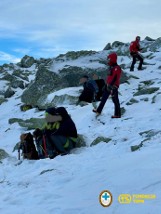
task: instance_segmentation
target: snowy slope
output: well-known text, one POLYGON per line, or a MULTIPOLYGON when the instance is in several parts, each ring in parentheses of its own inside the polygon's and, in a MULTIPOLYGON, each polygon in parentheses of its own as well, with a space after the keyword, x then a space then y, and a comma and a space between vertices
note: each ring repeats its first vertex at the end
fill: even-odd
MULTIPOLYGON (((18 90, 14 96, 10 98, 0 106, 0 147, 6 150, 12 157, 4 160, 0 168, 0 213, 5 214, 48 214, 52 213, 57 214, 102 214, 106 213, 113 214, 137 214, 156 214, 161 213, 161 157, 160 153, 161 145, 161 130, 160 126, 161 108, 161 99, 160 90, 152 94, 133 97, 139 101, 139 102, 132 105, 125 105, 133 96, 133 92, 137 92, 138 86, 143 81, 153 80, 153 87, 160 87, 161 79, 161 70, 157 68, 161 67, 161 52, 155 52, 151 60, 145 60, 150 63, 157 63, 154 65, 147 65, 145 70, 131 73, 126 68, 125 72, 135 75, 138 79, 130 78, 130 84, 124 84, 120 86, 120 98, 121 106, 127 110, 121 119, 110 119, 113 114, 113 104, 111 100, 108 100, 101 116, 97 120, 92 110, 92 104, 83 107, 71 105, 64 105, 71 115, 76 124, 79 134, 83 134, 86 139, 87 147, 73 150, 70 155, 59 157, 59 156, 52 160, 48 159, 36 161, 29 161, 25 160, 22 164, 18 165, 17 156, 17 152, 12 153, 13 148, 18 141, 20 134, 27 131, 16 123, 9 125, 8 120, 13 117, 17 118, 28 119, 34 117, 43 117, 42 113, 34 109, 24 112, 20 112, 20 96, 23 90, 18 90), (155 194, 157 199, 147 200, 143 203, 119 204, 118 199, 120 194, 155 194), (113 202, 111 206, 107 208, 102 207, 99 202, 99 194, 104 190, 109 190, 113 196, 113 202), (142 148, 134 152, 131 152, 131 146, 137 145, 147 138, 145 134, 139 134, 151 130, 156 134, 145 141, 142 148), (107 137, 113 139, 107 144, 103 142, 90 148, 90 143, 99 136, 107 137), (155 95, 157 95, 154 104, 152 101, 155 95)), ((56 95, 71 93, 72 88, 67 88, 54 93, 56 95)), ((124 63, 129 64, 131 60, 127 57, 120 57, 124 63)), ((73 88, 73 94, 75 95, 79 89, 73 88)), ((80 66, 83 59, 77 62, 80 66)), ((52 99, 53 93, 47 98, 52 99)), ((85 61, 82 62, 84 67, 85 61)), ((59 64, 56 68, 60 68, 59 64)))

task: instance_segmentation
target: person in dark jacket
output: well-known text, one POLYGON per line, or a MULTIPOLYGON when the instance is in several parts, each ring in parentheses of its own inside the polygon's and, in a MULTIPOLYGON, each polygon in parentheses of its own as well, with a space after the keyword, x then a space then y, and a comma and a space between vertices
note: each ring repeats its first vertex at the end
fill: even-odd
POLYGON ((107 58, 109 67, 109 73, 110 73, 107 77, 105 90, 104 91, 103 96, 99 105, 97 109, 93 109, 93 113, 94 111, 97 115, 101 114, 102 111, 105 104, 107 100, 110 95, 112 96, 112 100, 114 104, 115 108, 114 115, 113 114, 112 118, 120 118, 121 116, 120 104, 118 96, 118 90, 120 83, 121 72, 122 72, 120 67, 117 63, 117 54, 115 53, 110 53, 107 58))
POLYGON ((45 114, 45 118, 46 122, 42 129, 43 130, 36 130, 38 134, 38 132, 44 133, 47 140, 47 144, 46 146, 49 157, 55 156, 58 154, 65 154, 69 153, 69 151, 75 147, 77 139, 77 130, 75 125, 73 121, 68 113, 64 107, 60 107, 56 108, 52 107, 47 109, 45 114))
POLYGON ((138 70, 142 70, 143 59, 141 55, 140 56, 139 51, 143 50, 140 48, 140 43, 139 45, 140 40, 140 36, 137 36, 135 41, 131 42, 129 49, 130 50, 130 54, 132 57, 132 63, 130 69, 130 71, 134 71, 134 66, 137 60, 139 60, 139 63, 138 70))
POLYGON ((95 81, 91 79, 88 79, 90 78, 86 75, 84 75, 80 80, 80 82, 78 83, 83 84, 83 90, 80 96, 79 95, 79 99, 78 103, 82 101, 88 102, 89 103, 93 103, 91 102, 95 101, 95 97, 98 91, 99 90, 97 85, 95 81))
POLYGON ((100 101, 103 95, 103 92, 105 87, 105 83, 104 79, 100 78, 99 77, 97 74, 93 74, 93 79, 96 83, 98 87, 98 92, 97 92, 95 97, 96 101, 100 101))

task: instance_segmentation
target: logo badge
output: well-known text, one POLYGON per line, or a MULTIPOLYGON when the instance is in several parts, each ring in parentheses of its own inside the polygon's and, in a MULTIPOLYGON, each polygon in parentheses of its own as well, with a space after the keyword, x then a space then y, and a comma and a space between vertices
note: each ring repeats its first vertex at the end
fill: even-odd
POLYGON ((118 200, 120 204, 127 204, 131 203, 131 201, 132 199, 130 194, 121 194, 120 196, 119 194, 118 200))
POLYGON ((99 196, 99 200, 101 205, 104 207, 109 207, 112 203, 113 198, 111 193, 107 190, 105 190, 101 192, 99 196))

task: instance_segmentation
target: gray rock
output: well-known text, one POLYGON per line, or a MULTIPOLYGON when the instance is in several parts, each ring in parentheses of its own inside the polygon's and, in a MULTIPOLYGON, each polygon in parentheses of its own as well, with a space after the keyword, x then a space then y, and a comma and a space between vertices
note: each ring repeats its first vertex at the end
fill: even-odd
POLYGON ((157 39, 149 46, 149 50, 153 52, 156 52, 161 46, 161 37, 157 39))
POLYGON ((2 160, 8 157, 9 157, 9 155, 5 150, 1 149, 0 150, 0 160, 2 160))
POLYGON ((139 150, 143 145, 142 141, 139 145, 137 145, 131 146, 131 151, 133 152, 139 150))
POLYGON ((108 142, 112 140, 110 138, 106 138, 102 136, 100 136, 98 137, 92 142, 90 146, 94 146, 100 143, 101 142, 109 143, 108 142))
POLYGON ((0 97, 0 105, 3 103, 7 101, 8 100, 3 97, 0 97))
POLYGON ((138 96, 148 94, 152 94, 159 90, 161 88, 157 87, 152 87, 150 88, 142 89, 135 93, 134 96, 138 96))
POLYGON ((75 51, 77 52, 73 51, 67 52, 66 54, 62 54, 57 57, 56 56, 56 60, 60 60, 65 58, 66 61, 66 59, 69 60, 74 60, 80 58, 78 57, 90 56, 95 54, 98 52, 94 51, 90 50, 90 51, 83 50, 81 51, 75 51))
POLYGON ((76 144, 76 148, 85 147, 86 146, 86 142, 84 136, 79 134, 78 133, 77 143, 76 144))
POLYGON ((111 43, 108 43, 103 50, 108 50, 112 49, 111 43))
POLYGON ((5 91, 4 95, 4 98, 8 98, 12 97, 15 93, 11 88, 12 87, 8 87, 9 88, 5 91))
POLYGON ((116 41, 112 43, 112 48, 116 48, 124 45, 124 43, 119 41, 116 41))
POLYGON ((157 96, 158 97, 160 97, 161 93, 160 91, 159 93, 157 93, 152 99, 152 103, 151 101, 152 105, 154 103, 156 103, 157 96))
POLYGON ((121 116, 123 116, 125 114, 126 110, 124 107, 121 107, 121 116))
POLYGON ((145 132, 140 132, 139 134, 147 139, 150 139, 158 134, 161 134, 161 131, 160 130, 156 130, 150 129, 152 130, 143 131, 145 132))
POLYGON ((28 129, 26 130, 32 130, 38 128, 40 128, 40 130, 43 126, 45 122, 45 119, 43 118, 33 118, 25 120, 24 120, 17 118, 12 118, 8 120, 9 124, 12 124, 17 122, 21 127, 24 127, 28 129))
POLYGON ((31 105, 24 104, 20 106, 20 110, 23 111, 27 111, 33 108, 31 105))
POLYGON ((135 103, 138 103, 139 101, 133 98, 131 99, 130 100, 130 101, 125 104, 127 105, 131 105, 135 103))
POLYGON ((73 96, 65 94, 64 95, 58 96, 56 95, 52 101, 51 100, 51 105, 56 106, 58 106, 64 104, 68 104, 73 105, 77 103, 78 99, 78 97, 73 96))
POLYGON ((21 67, 28 68, 32 66, 35 62, 35 59, 32 57, 26 55, 22 58, 20 64, 21 62, 21 67))
POLYGON ((19 88, 24 89, 25 87, 24 82, 21 80, 13 80, 12 82, 11 80, 10 86, 14 88, 19 88))
POLYGON ((12 75, 26 81, 30 81, 29 80, 28 76, 31 74, 32 74, 32 72, 27 70, 26 71, 18 69, 17 69, 15 70, 14 70, 12 75))
POLYGON ((155 39, 153 39, 148 36, 147 37, 146 35, 145 40, 152 42, 150 41, 155 41, 155 39))
POLYGON ((59 89, 61 88, 63 84, 60 80, 59 76, 53 72, 51 72, 44 67, 40 67, 36 74, 36 77, 34 82, 30 84, 26 90, 24 92, 21 97, 21 101, 26 104, 33 105, 31 106, 36 106, 38 105, 38 101, 42 96, 47 95, 51 92, 55 91, 53 90, 55 89, 59 89))

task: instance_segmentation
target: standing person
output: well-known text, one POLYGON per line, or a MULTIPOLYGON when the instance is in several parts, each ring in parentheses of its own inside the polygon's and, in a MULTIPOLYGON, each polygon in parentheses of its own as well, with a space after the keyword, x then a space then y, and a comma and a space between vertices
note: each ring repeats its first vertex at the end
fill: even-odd
POLYGON ((115 53, 110 53, 107 58, 109 67, 109 71, 110 73, 107 77, 105 90, 104 91, 103 96, 99 105, 97 109, 93 109, 93 113, 94 111, 97 115, 101 114, 103 108, 107 100, 110 95, 112 96, 112 100, 114 104, 115 108, 114 115, 113 114, 112 118, 121 118, 120 101, 119 103, 118 93, 118 89, 120 84, 121 70, 120 66, 117 63, 117 54, 115 53))
POLYGON ((139 53, 140 50, 142 50, 140 47, 140 43, 139 45, 140 40, 140 36, 137 36, 135 41, 131 42, 129 49, 130 51, 130 55, 131 55, 133 60, 130 68, 130 71, 134 71, 134 66, 136 62, 137 58, 140 62, 139 63, 138 70, 142 70, 143 59, 142 57, 139 53))

